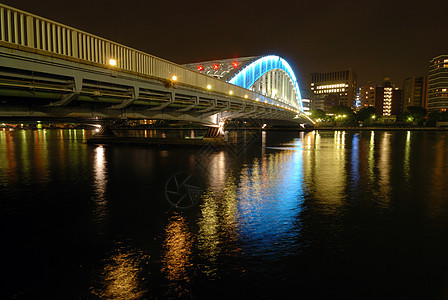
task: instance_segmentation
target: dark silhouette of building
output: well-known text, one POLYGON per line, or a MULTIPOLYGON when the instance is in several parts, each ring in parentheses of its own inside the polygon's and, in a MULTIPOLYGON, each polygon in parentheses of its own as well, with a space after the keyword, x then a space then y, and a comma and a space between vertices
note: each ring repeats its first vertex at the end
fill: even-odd
POLYGON ((408 78, 404 80, 403 85, 403 111, 406 111, 407 107, 412 106, 419 106, 427 109, 428 85, 428 77, 424 76, 425 77, 418 77, 414 76, 408 78))

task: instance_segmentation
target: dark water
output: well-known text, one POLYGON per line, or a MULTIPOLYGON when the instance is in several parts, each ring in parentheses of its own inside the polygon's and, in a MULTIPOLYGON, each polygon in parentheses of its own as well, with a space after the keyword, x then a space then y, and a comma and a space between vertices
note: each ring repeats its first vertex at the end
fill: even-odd
MULTIPOLYGON (((86 145, 83 141, 92 133, 82 130, 0 131, 0 186, 1 280, 0 299, 158 299, 175 298, 214 299, 218 298, 271 299, 295 298, 302 299, 448 299, 448 132, 312 132, 308 133, 276 132, 259 133, 241 132, 229 135, 236 143, 235 147, 218 150, 208 147, 197 149, 167 149, 130 146, 108 146, 86 145), (187 199, 198 204, 181 210, 187 199), (173 197, 178 197, 179 208, 172 207, 173 197), (183 179, 188 179, 189 187, 182 186, 183 179)), ((147 136, 157 133, 139 132, 147 136)))

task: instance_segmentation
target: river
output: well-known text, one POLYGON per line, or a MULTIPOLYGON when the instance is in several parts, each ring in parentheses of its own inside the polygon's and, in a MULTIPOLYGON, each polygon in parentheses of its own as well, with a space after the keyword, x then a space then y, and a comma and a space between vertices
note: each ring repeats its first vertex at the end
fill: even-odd
MULTIPOLYGON (((194 149, 129 146, 89 145, 84 142, 92 133, 86 130, 0 130, 0 179, 1 287, 0 294, 2 299, 248 299, 283 299, 291 294, 300 299, 448 299, 448 132, 381 131, 245 132, 230 132, 229 137, 236 145, 219 150, 211 146, 194 149)), ((131 134, 150 137, 162 134, 154 131, 136 131, 131 134)), ((190 131, 174 135, 191 135, 190 131)))

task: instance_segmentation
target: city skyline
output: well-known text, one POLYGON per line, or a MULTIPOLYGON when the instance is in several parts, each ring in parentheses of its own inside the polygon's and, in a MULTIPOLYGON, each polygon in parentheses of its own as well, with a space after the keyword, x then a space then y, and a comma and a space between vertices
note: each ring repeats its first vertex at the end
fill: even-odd
POLYGON ((442 24, 448 4, 431 0, 424 3, 376 1, 374 5, 343 1, 335 3, 329 1, 290 3, 279 3, 275 6, 260 7, 249 3, 213 3, 201 1, 171 5, 160 3, 131 3, 124 10, 121 1, 88 1, 66 2, 63 7, 55 0, 32 2, 24 0, 3 0, 5 4, 69 25, 180 64, 210 60, 272 54, 277 54, 288 60, 295 71, 302 89, 309 89, 310 73, 352 69, 358 74, 358 84, 381 83, 386 76, 399 87, 407 77, 427 75, 430 59, 446 52, 448 44, 444 38, 448 33, 448 28, 442 24))

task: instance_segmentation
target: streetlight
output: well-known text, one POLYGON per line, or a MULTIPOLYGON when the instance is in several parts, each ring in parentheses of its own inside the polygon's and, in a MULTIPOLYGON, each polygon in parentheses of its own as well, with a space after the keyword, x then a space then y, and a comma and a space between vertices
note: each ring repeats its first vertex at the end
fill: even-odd
POLYGON ((110 59, 109 60, 109 65, 115 67, 117 64, 117 60, 113 58, 112 58, 110 59))

